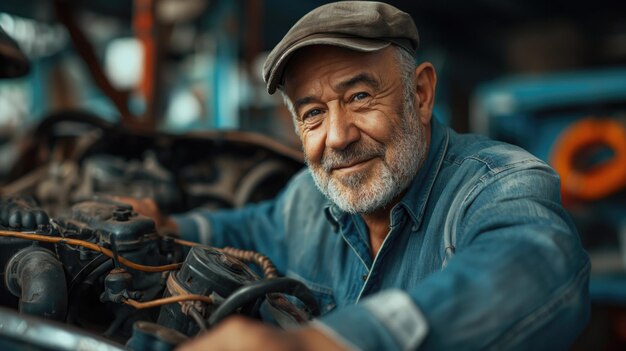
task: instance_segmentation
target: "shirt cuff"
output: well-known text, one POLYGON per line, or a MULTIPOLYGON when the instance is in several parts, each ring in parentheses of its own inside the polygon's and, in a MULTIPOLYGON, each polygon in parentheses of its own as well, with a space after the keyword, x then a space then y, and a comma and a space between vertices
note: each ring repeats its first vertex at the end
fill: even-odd
MULTIPOLYGON (((401 290, 393 289, 384 291, 364 300, 359 304, 347 307, 322 317, 317 323, 321 324, 334 332, 334 339, 349 348, 361 350, 414 350, 422 343, 428 333, 428 324, 422 313, 414 303, 409 295, 401 290)), ((326 332, 328 336, 333 337, 332 333, 326 332)), ((317 325, 323 332, 324 328, 317 325)))
POLYGON ((173 215, 172 220, 176 223, 181 239, 199 243, 205 245, 210 245, 212 234, 212 225, 208 215, 197 212, 193 212, 181 215, 173 215))

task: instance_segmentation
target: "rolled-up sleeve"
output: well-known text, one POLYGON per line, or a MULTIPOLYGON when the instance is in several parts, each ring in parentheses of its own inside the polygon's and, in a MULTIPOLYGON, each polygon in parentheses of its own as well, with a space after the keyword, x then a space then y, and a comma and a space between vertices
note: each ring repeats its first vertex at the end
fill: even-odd
POLYGON ((284 203, 285 191, 274 199, 247 206, 236 211, 228 210, 198 210, 172 217, 178 227, 182 239, 218 247, 230 246, 246 250, 251 250, 262 253, 270 258, 280 272, 284 272, 286 261, 284 218, 284 203))

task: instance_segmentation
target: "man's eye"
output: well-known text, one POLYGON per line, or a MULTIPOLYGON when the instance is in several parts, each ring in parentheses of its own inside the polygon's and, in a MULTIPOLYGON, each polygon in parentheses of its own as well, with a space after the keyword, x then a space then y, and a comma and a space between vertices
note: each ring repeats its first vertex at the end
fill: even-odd
POLYGON ((368 93, 364 92, 359 92, 353 95, 352 96, 351 101, 355 101, 356 102, 361 101, 369 97, 370 96, 368 93))
POLYGON ((321 109, 313 109, 308 111, 304 114, 302 119, 304 120, 311 117, 314 117, 322 113, 321 109))

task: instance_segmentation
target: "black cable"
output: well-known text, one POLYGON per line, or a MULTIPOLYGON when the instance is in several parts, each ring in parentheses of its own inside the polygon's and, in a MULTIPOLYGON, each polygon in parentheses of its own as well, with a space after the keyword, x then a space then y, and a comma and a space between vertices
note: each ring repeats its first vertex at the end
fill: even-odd
MULTIPOLYGON (((80 325, 76 319, 77 309, 80 305, 81 299, 75 297, 81 289, 87 285, 94 285, 96 279, 113 269, 113 262, 108 256, 103 255, 91 261, 88 265, 96 267, 89 270, 82 269, 79 273, 81 275, 80 279, 74 278, 68 292, 69 302, 67 318, 67 322, 71 324, 80 325)), ((82 293, 85 291, 84 288, 80 294, 82 297, 82 293)))
POLYGON ((316 300, 311 292, 305 284, 297 280, 285 277, 277 278, 259 281, 248 284, 240 288, 229 296, 213 313, 208 320, 210 326, 214 326, 228 316, 235 312, 238 308, 259 298, 264 298, 267 293, 282 293, 293 296, 301 300, 313 316, 318 316, 320 313, 316 300))
POLYGON ((94 284, 94 280, 97 279, 104 274, 109 272, 110 271, 114 268, 114 264, 112 259, 109 258, 109 259, 105 261, 99 266, 92 271, 83 282, 83 283, 94 284))
POLYGON ((89 275, 98 267, 108 260, 110 260, 110 258, 102 254, 101 253, 83 267, 74 277, 71 282, 69 286, 69 291, 71 292, 75 286, 81 284, 84 278, 89 275))
POLYGON ((203 318, 197 309, 193 307, 189 308, 189 314, 198 326, 200 330, 200 332, 204 332, 207 328, 205 322, 203 318))

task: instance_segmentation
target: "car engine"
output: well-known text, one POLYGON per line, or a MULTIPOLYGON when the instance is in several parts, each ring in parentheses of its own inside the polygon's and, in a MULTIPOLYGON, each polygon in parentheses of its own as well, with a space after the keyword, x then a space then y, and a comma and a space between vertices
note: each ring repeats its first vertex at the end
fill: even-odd
POLYGON ((214 248, 184 241, 175 236, 159 232, 154 221, 135 212, 131 205, 117 201, 115 195, 153 198, 163 212, 173 214, 196 208, 233 208, 272 197, 302 165, 300 153, 253 134, 237 132, 223 132, 204 135, 162 135, 125 131, 83 111, 69 111, 48 117, 33 131, 3 186, 0 201, 0 297, 3 322, 0 328, 0 350, 36 349, 47 350, 101 349, 168 350, 236 313, 288 327, 308 321, 319 313, 315 299, 303 283, 289 278, 279 277, 271 261, 260 253, 229 248, 214 248))

